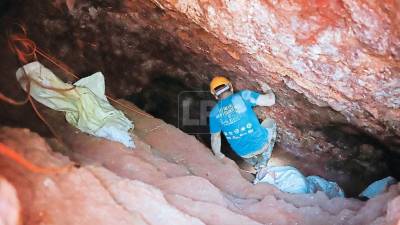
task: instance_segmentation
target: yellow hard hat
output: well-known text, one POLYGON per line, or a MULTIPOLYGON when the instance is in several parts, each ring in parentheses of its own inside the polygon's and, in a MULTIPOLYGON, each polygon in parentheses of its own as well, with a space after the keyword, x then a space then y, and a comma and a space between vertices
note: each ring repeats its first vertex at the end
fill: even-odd
POLYGON ((231 82, 226 78, 222 76, 215 76, 210 83, 210 89, 211 93, 215 95, 215 90, 218 86, 225 85, 231 85, 231 82))

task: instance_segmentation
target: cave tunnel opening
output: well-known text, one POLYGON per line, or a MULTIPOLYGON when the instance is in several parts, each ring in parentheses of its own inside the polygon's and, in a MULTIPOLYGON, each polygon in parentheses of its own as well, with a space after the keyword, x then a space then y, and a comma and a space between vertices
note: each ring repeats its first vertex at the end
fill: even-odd
MULTIPOLYGON (((271 165, 292 165, 308 175, 318 174, 339 183, 348 197, 356 197, 367 186, 372 182, 388 176, 392 176, 399 180, 398 162, 400 158, 398 154, 392 151, 383 143, 355 126, 344 123, 330 123, 319 126, 297 127, 308 132, 302 139, 317 139, 324 140, 326 144, 330 145, 328 152, 319 152, 320 144, 318 140, 307 145, 311 149, 303 149, 299 151, 311 151, 311 155, 316 156, 321 160, 313 161, 289 152, 282 146, 278 126, 278 140, 272 154, 271 165)), ((182 126, 184 120, 182 113, 183 100, 189 100, 190 114, 191 119, 200 119, 202 101, 213 101, 207 106, 213 106, 216 102, 207 89, 207 83, 203 83, 199 89, 186 84, 183 80, 160 72, 150 83, 150 87, 143 87, 143 91, 127 96, 126 99, 132 102, 145 111, 179 128, 183 131, 194 136, 201 142, 211 149, 208 119, 208 114, 206 114, 206 124, 198 124, 191 126, 182 126)), ((225 155, 233 160, 245 171, 251 170, 249 165, 231 149, 225 137, 222 134, 222 151, 225 155)), ((209 112, 210 107, 202 112, 209 112)))
MULTIPOLYGON (((60 34, 53 34, 58 37, 52 40, 38 34, 60 29, 58 25, 65 23, 63 16, 52 15, 53 19, 44 18, 48 27, 36 29, 34 25, 39 23, 32 22, 31 28, 37 41, 71 65, 76 65, 78 72, 89 71, 93 72, 101 68, 106 71, 106 79, 111 85, 107 89, 116 96, 131 101, 146 112, 167 122, 194 136, 210 148, 210 136, 208 132, 208 117, 201 113, 208 112, 214 100, 208 91, 208 83, 213 74, 222 73, 228 74, 233 78, 240 76, 233 72, 225 70, 205 57, 189 51, 177 40, 168 33, 158 29, 152 29, 144 25, 136 30, 130 32, 119 24, 114 27, 108 27, 101 24, 100 32, 115 33, 96 41, 103 45, 99 48, 91 46, 88 39, 93 37, 91 33, 99 24, 93 23, 91 27, 84 27, 79 22, 71 23, 69 29, 73 29, 70 35, 60 34), (198 119, 201 124, 187 127, 180 127, 183 123, 182 106, 184 100, 188 100, 191 105, 189 118, 198 119), (203 101, 209 101, 211 104, 201 105, 203 101), (91 61, 89 69, 83 67, 88 65, 87 61, 91 61), (200 107, 208 107, 205 111, 200 107), (79 55, 74 52, 82 51, 79 55), (76 63, 82 60, 82 64, 76 63), (55 40, 60 43, 55 44, 55 40), (135 49, 130 51, 131 47, 135 49)), ((309 126, 298 128, 311 136, 301 136, 300 139, 322 139, 329 150, 320 152, 318 141, 312 141, 304 145, 295 152, 286 149, 285 138, 278 126, 278 141, 271 157, 281 160, 281 164, 291 164, 298 168, 308 175, 317 174, 338 182, 345 190, 348 196, 355 196, 371 182, 389 175, 399 178, 398 164, 399 160, 399 155, 389 150, 387 146, 354 126, 347 124, 321 121, 321 126, 309 126), (309 155, 318 160, 310 162, 306 160, 309 155)), ((25 115, 34 113, 28 108, 23 108, 23 111, 3 106, 1 125, 27 127, 44 134, 49 135, 39 120, 25 115)), ((240 165, 246 166, 243 162, 230 148, 225 138, 223 138, 223 153, 234 160, 240 165)), ((1 60, 1 68, 5 71, 12 71, 12 62, 5 60, 1 60)), ((3 79, 0 86, 10 92, 19 88, 9 86, 7 81, 3 79)), ((7 0, 2 6, 2 14, 11 6, 7 0)), ((278 91, 278 101, 289 101, 278 91)), ((307 101, 304 95, 299 101, 307 101)), ((2 59, 8 58, 5 52, 2 59)))

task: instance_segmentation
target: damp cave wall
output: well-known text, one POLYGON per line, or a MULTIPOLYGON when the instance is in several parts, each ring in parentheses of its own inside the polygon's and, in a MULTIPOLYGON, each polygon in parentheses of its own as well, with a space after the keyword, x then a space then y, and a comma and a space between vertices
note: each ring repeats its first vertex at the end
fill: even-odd
MULTIPOLYGON (((398 3, 372 1, 368 4, 363 1, 319 1, 314 3, 305 1, 238 1, 236 6, 226 1, 147 1, 143 0, 117 1, 46 0, 38 2, 20 0, 4 4, 2 27, 3 31, 15 29, 14 21, 25 25, 31 39, 41 48, 64 63, 80 76, 86 76, 101 70, 106 76, 107 91, 114 97, 130 99, 146 110, 173 124, 178 123, 176 95, 185 90, 207 90, 208 83, 213 74, 224 74, 231 79, 237 89, 252 89, 260 91, 255 80, 263 80, 271 85, 277 96, 277 104, 270 108, 256 108, 260 118, 271 117, 278 122, 278 140, 275 150, 279 156, 298 167, 306 174, 317 174, 336 181, 351 194, 355 194, 372 181, 387 175, 398 175, 399 117, 398 103, 399 95, 399 22, 395 12, 399 7, 398 3), (361 20, 363 15, 377 26, 367 25, 361 20), (338 9, 337 15, 329 11, 338 9)), ((45 131, 29 107, 17 109, 2 105, 2 125, 28 126, 45 131)), ((9 72, 1 79, 1 89, 15 97, 23 96, 14 80, 14 73, 19 65, 15 59, 4 53, 2 69, 9 72)), ((44 59, 44 64, 52 68, 44 59)), ((203 141, 207 136, 199 136, 203 141)), ((53 68, 59 74, 63 73, 53 68)))

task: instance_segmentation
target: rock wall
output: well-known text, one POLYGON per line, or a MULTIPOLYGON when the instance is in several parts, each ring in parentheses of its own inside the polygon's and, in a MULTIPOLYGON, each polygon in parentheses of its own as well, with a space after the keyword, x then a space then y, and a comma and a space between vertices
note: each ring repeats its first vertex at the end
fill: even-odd
MULTIPOLYGON (((271 108, 257 110, 260 118, 273 117, 278 123, 278 142, 274 153, 277 159, 300 168, 306 174, 315 174, 337 181, 351 194, 356 194, 372 181, 388 174, 399 175, 397 150, 399 143, 399 102, 399 63, 398 18, 395 14, 400 7, 396 1, 215 1, 123 0, 119 1, 47 0, 36 2, 19 0, 14 2, 2 25, 8 30, 16 20, 25 25, 30 36, 39 46, 64 63, 82 77, 100 70, 105 74, 108 91, 112 96, 125 97, 154 90, 154 81, 160 77, 168 77, 180 80, 190 90, 206 89, 212 74, 225 74, 233 80, 236 89, 248 88, 258 90, 255 79, 263 80, 270 83, 277 95, 277 105, 271 108)), ((32 110, 12 109, 1 104, 1 124, 35 127, 34 118, 32 110)), ((19 64, 7 59, 11 57, 3 52, 1 68, 7 75, 0 78, 0 85, 6 93, 17 96, 18 85, 14 81, 14 73, 19 64)), ((167 104, 159 106, 148 99, 146 107, 153 109, 161 108, 170 112, 167 119, 175 120, 176 98, 172 93, 158 92, 165 87, 159 87, 154 91, 165 97, 161 100, 167 104)), ((41 61, 61 76, 62 72, 41 57, 41 61)))
MULTIPOLYGON (((398 15, 400 5, 399 1, 366 1, 362 0, 308 1, 299 0, 293 1, 280 0, 274 1, 171 1, 158 1, 153 1, 170 17, 182 20, 188 20, 206 32, 209 38, 200 37, 196 30, 190 29, 186 31, 182 28, 177 31, 179 37, 192 45, 193 50, 208 55, 216 63, 239 74, 237 81, 238 85, 246 86, 247 82, 262 79, 274 84, 282 81, 290 88, 304 94, 310 102, 319 106, 329 106, 345 115, 347 120, 384 140, 400 134, 399 123, 399 95, 400 82, 399 78, 400 54, 400 19, 398 15), (223 53, 227 57, 220 57, 223 53)), ((398 144, 398 138, 394 137, 393 142, 398 144)))
MULTIPOLYGON (((299 1, 207 1, 131 0, 109 1, 63 0, 21 1, 13 2, 2 24, 5 29, 12 28, 16 19, 25 25, 29 35, 40 47, 67 65, 82 77, 100 70, 106 75, 107 90, 112 96, 125 97, 150 90, 158 77, 178 78, 189 89, 206 89, 209 80, 214 73, 225 74, 233 80, 236 89, 248 88, 258 90, 256 79, 269 82, 277 95, 277 106, 257 111, 260 117, 270 116, 277 120, 279 137, 271 163, 294 165, 306 174, 320 175, 340 183, 349 195, 357 194, 367 184, 389 173, 398 174, 398 163, 388 165, 389 151, 398 151, 399 139, 399 32, 398 1, 299 1)), ((143 114, 139 109, 124 112, 135 122, 134 136, 138 147, 132 152, 120 145, 80 133, 66 123, 62 114, 38 107, 61 138, 61 143, 52 138, 44 139, 26 129, 0 128, 0 141, 15 149, 30 161, 43 167, 57 167, 76 162, 82 166, 60 174, 45 175, 30 172, 2 155, 0 157, 0 175, 8 181, 0 180, 0 220, 15 224, 21 221, 27 224, 305 224, 396 224, 399 220, 399 185, 394 185, 386 193, 366 202, 350 199, 329 199, 322 193, 306 195, 288 195, 266 184, 251 185, 252 177, 245 173, 231 160, 218 161, 202 143, 163 121, 143 114), (14 190, 7 182, 15 186, 17 197, 14 190)), ((15 71, 19 65, 8 51, 1 51, 0 69, 5 73, 0 78, 1 90, 13 97, 23 98, 15 81, 15 71)), ((40 122, 29 108, 12 108, 2 104, 0 112, 1 124, 36 128, 40 122)), ((64 73, 44 59, 39 59, 61 77, 64 73)), ((7 43, 0 38, 1 47, 7 43)))

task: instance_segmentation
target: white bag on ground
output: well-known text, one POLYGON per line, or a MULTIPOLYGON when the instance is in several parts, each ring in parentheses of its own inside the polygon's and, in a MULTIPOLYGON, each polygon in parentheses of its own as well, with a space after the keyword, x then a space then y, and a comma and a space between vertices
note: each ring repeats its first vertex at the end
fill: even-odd
MULTIPOLYGON (((30 95, 37 101, 54 110, 66 112, 66 121, 82 131, 92 135, 119 142, 130 148, 134 147, 134 143, 128 131, 133 128, 133 124, 130 120, 126 118, 124 114, 109 104, 105 95, 105 87, 104 76, 100 71, 90 76, 80 79, 74 85, 77 87, 72 90, 61 92, 44 88, 34 82, 31 82, 30 95)), ((22 79, 25 74, 32 79, 47 87, 62 89, 69 89, 74 86, 70 84, 65 83, 56 76, 48 69, 38 62, 33 62, 23 66, 17 70, 16 75, 17 79, 25 91, 27 87, 27 79, 22 79)))
POLYGON ((344 197, 344 193, 340 187, 335 182, 331 182, 317 176, 313 176, 305 177, 295 168, 290 166, 273 166, 264 168, 257 174, 254 184, 261 183, 267 183, 273 185, 279 189, 284 192, 296 194, 313 193, 320 191, 325 192, 329 198, 340 197, 344 197))
POLYGON ((397 183, 396 179, 390 176, 385 178, 374 182, 367 187, 359 196, 362 197, 372 198, 386 191, 389 186, 393 184, 397 183))

